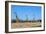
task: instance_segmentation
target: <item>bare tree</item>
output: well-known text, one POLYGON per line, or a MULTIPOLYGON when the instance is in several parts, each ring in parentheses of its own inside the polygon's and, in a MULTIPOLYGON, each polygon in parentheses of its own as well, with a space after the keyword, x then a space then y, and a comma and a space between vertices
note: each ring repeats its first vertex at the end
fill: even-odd
POLYGON ((26 21, 28 21, 28 15, 26 15, 26 21))

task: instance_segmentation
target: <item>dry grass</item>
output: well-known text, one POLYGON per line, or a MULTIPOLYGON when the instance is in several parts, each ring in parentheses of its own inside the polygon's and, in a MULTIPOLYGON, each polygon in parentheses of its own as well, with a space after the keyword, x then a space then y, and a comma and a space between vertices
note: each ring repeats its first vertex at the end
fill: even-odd
POLYGON ((39 22, 33 22, 35 23, 29 22, 25 22, 23 23, 12 23, 11 26, 13 28, 25 28, 36 27, 40 27, 41 25, 41 23, 39 22))

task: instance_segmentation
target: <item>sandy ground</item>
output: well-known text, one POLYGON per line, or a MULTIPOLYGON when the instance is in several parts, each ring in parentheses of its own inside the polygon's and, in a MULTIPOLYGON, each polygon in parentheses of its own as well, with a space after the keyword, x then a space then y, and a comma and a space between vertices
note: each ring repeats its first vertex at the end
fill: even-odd
POLYGON ((34 23, 30 22, 26 22, 24 23, 11 23, 11 27, 14 29, 15 28, 26 28, 37 27, 41 27, 41 23, 39 22, 32 22, 34 23))

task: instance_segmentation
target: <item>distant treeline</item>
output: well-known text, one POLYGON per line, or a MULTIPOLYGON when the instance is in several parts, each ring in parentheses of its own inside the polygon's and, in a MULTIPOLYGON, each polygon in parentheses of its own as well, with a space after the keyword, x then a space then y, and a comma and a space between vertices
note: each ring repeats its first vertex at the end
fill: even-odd
MULTIPOLYGON (((41 22, 41 20, 32 20, 26 21, 22 20, 18 20, 18 22, 23 22, 21 23, 26 22, 41 22)), ((12 23, 16 23, 16 20, 11 20, 12 23)))

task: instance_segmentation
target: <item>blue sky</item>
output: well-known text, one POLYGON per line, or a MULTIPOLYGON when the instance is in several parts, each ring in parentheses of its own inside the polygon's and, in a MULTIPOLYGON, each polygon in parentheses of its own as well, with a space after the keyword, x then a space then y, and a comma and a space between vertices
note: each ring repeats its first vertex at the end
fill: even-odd
POLYGON ((37 19, 41 19, 41 6, 28 6, 16 5, 11 5, 11 16, 12 18, 10 19, 16 19, 16 16, 15 11, 17 14, 19 19, 24 20, 26 20, 26 14, 28 16, 28 20, 32 20, 34 17, 37 21, 37 19))

